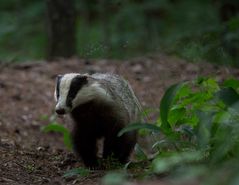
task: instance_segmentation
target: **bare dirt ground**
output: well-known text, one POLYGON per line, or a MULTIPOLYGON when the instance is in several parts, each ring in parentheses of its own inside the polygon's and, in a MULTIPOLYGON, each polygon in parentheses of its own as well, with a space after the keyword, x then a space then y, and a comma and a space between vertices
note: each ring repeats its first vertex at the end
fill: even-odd
MULTIPOLYGON (((159 56, 135 58, 127 61, 105 60, 87 60, 75 59, 50 63, 42 62, 32 64, 28 63, 17 65, 2 66, 0 69, 0 168, 0 184, 58 184, 79 184, 90 185, 99 184, 101 177, 106 173, 104 170, 92 172, 89 176, 78 179, 65 179, 61 177, 67 170, 76 167, 83 166, 81 162, 74 157, 74 155, 63 146, 61 135, 54 133, 43 133, 40 128, 50 122, 42 118, 52 117, 55 103, 53 96, 55 79, 56 75, 71 72, 89 73, 102 72, 116 73, 122 75, 129 81, 141 102, 144 107, 158 107, 161 98, 165 89, 174 83, 184 80, 190 80, 203 75, 216 77, 216 79, 221 80, 232 75, 238 77, 239 75, 239 69, 235 69, 223 67, 217 67, 213 65, 205 63, 197 64, 188 63, 174 57, 159 55, 159 56)), ((137 182, 141 184, 169 184, 161 181, 145 183, 137 182)), ((58 121, 69 126, 71 124, 63 120, 58 121)))

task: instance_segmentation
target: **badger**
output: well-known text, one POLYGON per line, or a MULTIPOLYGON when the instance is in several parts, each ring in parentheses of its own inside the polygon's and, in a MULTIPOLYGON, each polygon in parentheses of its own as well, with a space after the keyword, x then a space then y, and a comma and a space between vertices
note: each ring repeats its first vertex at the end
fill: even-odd
POLYGON ((126 163, 129 159, 137 140, 137 135, 136 131, 127 132, 118 138, 118 134, 120 130, 131 123, 139 121, 140 117, 141 107, 131 87, 127 81, 118 75, 108 74, 102 74, 98 73, 90 75, 89 74, 69 73, 70 74, 59 75, 57 76, 55 90, 55 98, 56 102, 55 112, 59 115, 63 115, 69 113, 74 123, 73 125, 72 136, 73 149, 87 167, 95 167, 99 166, 97 154, 98 150, 97 143, 99 139, 103 138, 103 153, 102 157, 105 159, 112 156, 121 163, 126 163))

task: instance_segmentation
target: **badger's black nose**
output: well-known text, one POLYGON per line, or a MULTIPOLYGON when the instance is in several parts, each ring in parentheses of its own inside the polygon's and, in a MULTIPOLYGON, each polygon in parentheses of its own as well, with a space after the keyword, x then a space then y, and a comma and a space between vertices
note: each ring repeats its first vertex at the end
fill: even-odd
POLYGON ((57 109, 55 110, 57 114, 61 115, 65 114, 65 109, 61 108, 62 109, 57 109))

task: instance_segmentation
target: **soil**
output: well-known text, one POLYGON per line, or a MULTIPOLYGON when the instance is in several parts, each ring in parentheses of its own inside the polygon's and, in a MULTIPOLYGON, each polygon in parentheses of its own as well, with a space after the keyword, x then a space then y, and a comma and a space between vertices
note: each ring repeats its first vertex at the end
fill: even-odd
MULTIPOLYGON (((175 57, 171 57, 163 55, 152 56, 136 58, 124 61, 114 60, 86 60, 80 59, 62 60, 55 62, 44 62, 44 61, 1 66, 0 71, 0 100, 1 104, 0 109, 0 184, 18 185, 23 184, 79 184, 90 185, 99 184, 101 177, 105 175, 107 171, 101 170, 92 171, 88 176, 79 178, 64 178, 62 177, 67 170, 77 167, 83 167, 82 162, 74 156, 71 151, 67 150, 64 146, 61 135, 54 133, 45 133, 41 131, 42 126, 47 125, 54 114, 54 106, 55 104, 53 96, 55 79, 56 75, 71 72, 89 73, 100 72, 116 73, 125 77, 130 83, 139 99, 144 107, 159 107, 160 100, 166 88, 175 83, 184 80, 190 80, 202 75, 213 76, 219 81, 230 76, 239 76, 239 69, 235 69, 226 67, 220 67, 206 63, 188 63, 175 57)), ((154 184, 171 184, 159 179, 154 182, 139 182, 137 179, 133 184, 149 185, 154 184)), ((71 122, 67 119, 57 119, 58 122, 64 124, 68 127, 71 127, 71 122)))

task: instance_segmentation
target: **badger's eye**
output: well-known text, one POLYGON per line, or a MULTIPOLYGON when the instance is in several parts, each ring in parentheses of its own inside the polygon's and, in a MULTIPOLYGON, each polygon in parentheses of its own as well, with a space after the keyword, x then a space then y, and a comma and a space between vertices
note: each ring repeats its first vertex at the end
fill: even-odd
POLYGON ((72 107, 72 102, 77 95, 77 94, 81 89, 84 85, 88 83, 87 80, 87 76, 85 76, 79 75, 72 79, 68 93, 66 102, 67 106, 72 107))

